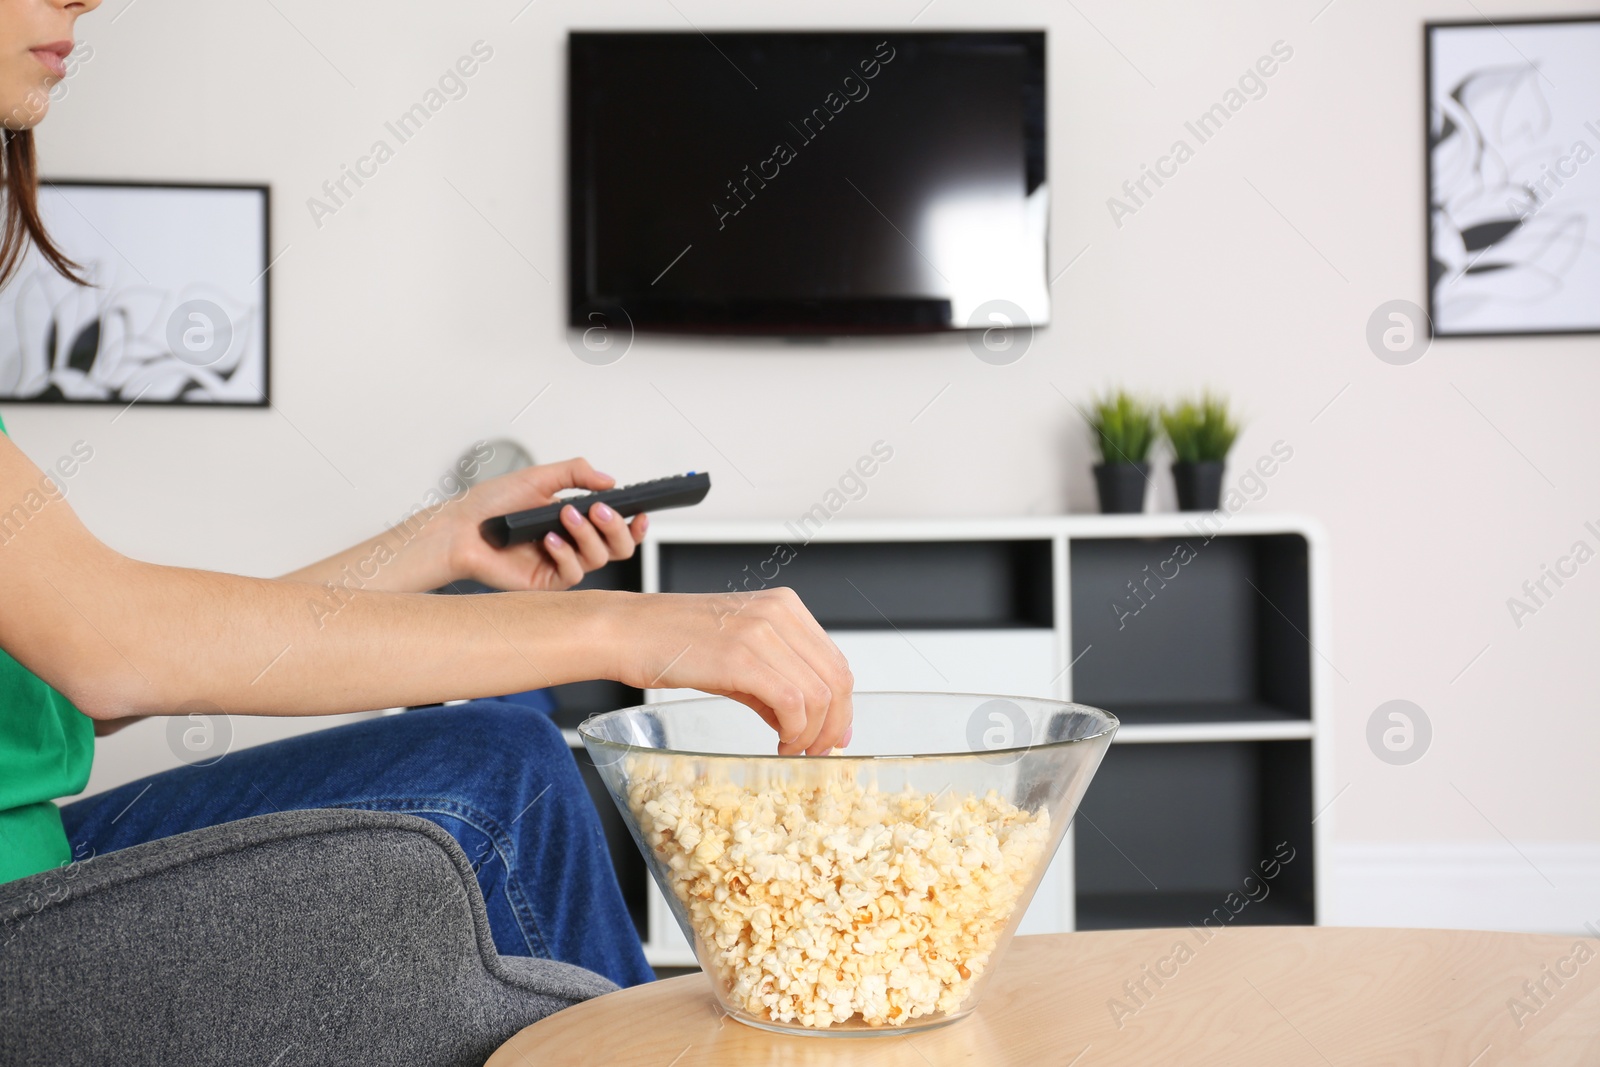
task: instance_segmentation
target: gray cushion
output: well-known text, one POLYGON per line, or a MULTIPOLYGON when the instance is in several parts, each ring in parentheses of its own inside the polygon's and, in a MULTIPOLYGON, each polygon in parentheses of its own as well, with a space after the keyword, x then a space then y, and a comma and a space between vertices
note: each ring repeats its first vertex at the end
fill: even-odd
POLYGON ((497 956, 475 879, 457 842, 435 824, 415 816, 347 810, 280 812, 178 835, 0 886, 0 1064, 173 1064, 246 1063, 267 1067, 337 1064, 478 1065, 519 1029, 559 1009, 617 988, 609 980, 569 964, 497 956))

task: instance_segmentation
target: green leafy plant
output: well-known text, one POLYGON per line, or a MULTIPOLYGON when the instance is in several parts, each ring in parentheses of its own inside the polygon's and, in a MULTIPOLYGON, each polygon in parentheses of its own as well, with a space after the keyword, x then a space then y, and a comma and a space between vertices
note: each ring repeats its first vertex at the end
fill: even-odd
POLYGON ((1240 426, 1230 415, 1227 400, 1208 393, 1197 399, 1183 401, 1161 412, 1161 422, 1178 462, 1224 461, 1238 434, 1240 426))
POLYGON ((1158 435, 1158 412, 1154 406, 1124 391, 1117 391, 1095 401, 1085 416, 1096 438, 1103 462, 1107 464, 1146 462, 1158 435))

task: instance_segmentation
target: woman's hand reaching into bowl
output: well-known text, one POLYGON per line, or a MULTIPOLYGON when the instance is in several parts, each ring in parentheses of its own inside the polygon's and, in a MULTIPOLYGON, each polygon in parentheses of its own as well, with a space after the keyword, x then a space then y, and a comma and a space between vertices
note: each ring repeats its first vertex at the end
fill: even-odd
POLYGON ((627 595, 615 616, 617 627, 607 645, 619 659, 606 674, 636 688, 692 688, 738 700, 759 714, 779 735, 779 755, 823 755, 850 742, 854 680, 844 655, 791 589, 779 587, 749 593, 627 595))

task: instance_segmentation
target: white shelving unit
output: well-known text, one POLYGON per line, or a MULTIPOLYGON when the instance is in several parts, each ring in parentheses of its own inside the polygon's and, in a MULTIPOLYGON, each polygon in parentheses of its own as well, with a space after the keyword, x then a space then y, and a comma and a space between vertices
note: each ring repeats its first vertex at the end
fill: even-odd
MULTIPOLYGON (((1311 874, 1296 869, 1302 903, 1287 921, 1316 921, 1327 905, 1325 858, 1331 818, 1317 815, 1330 800, 1327 548, 1321 528, 1307 518, 1220 514, 1206 515, 1069 516, 986 520, 832 520, 803 540, 784 521, 697 522, 670 516, 657 521, 641 550, 640 585, 644 591, 679 591, 713 573, 740 580, 744 566, 784 543, 797 555, 769 584, 796 584, 849 658, 860 690, 901 689, 1041 696, 1095 703, 1124 716, 1115 746, 1162 746, 1145 753, 1212 778, 1219 796, 1218 841, 1238 856, 1250 855, 1268 824, 1310 848, 1311 874), (925 576, 954 590, 987 577, 1008 588, 975 586, 967 602, 977 614, 1013 611, 1018 619, 986 617, 969 628, 942 618, 934 624, 861 625, 826 594, 814 599, 803 586, 826 579, 826 565, 870 575, 879 558, 887 571, 914 565, 919 545, 945 572, 925 576), (1102 592, 1124 574, 1148 590, 1148 604, 1119 631, 1108 630, 1119 614, 1102 592), (1162 563, 1155 578, 1131 563, 1171 551, 1187 543, 1193 555, 1173 573, 1162 563)), ((1080 851, 1071 828, 1022 922, 1024 934, 1074 930, 1079 924, 1080 851)), ((694 958, 654 885, 648 887, 647 957, 656 966, 693 966, 694 958)), ((1085 807, 1120 774, 1145 774, 1132 749, 1120 762, 1114 746, 1086 798, 1085 807)), ((1162 897, 1130 888, 1128 895, 1160 926, 1191 922, 1176 913, 1166 922, 1162 897)), ((1099 869, 1099 901, 1121 902, 1099 869)), ((686 691, 648 691, 647 703, 690 694, 686 691)), ((1117 925, 1115 910, 1099 914, 1090 925, 1117 925)), ((1209 884, 1190 896, 1208 900, 1209 884)))

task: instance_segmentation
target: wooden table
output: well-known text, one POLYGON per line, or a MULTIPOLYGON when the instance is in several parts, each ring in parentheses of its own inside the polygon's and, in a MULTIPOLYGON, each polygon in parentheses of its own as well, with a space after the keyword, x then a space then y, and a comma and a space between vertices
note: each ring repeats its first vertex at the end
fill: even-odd
POLYGON ((814 1067, 1004 1067, 1213 1064, 1492 1067, 1496 1065, 1600 1065, 1600 940, 1561 936, 1420 930, 1242 927, 1211 932, 1209 941, 1194 929, 1097 932, 1016 938, 973 1015, 949 1026, 912 1036, 848 1038, 790 1037, 767 1033, 724 1018, 703 975, 682 977, 610 994, 565 1010, 521 1031, 488 1061, 488 1067, 814 1067))

